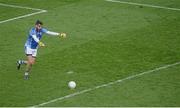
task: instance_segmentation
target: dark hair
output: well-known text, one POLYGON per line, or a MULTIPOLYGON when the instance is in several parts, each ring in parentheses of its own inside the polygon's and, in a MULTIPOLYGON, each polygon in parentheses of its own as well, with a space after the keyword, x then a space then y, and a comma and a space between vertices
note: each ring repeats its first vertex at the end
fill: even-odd
POLYGON ((41 24, 39 25, 43 25, 43 23, 39 20, 37 20, 35 24, 36 25, 41 24))

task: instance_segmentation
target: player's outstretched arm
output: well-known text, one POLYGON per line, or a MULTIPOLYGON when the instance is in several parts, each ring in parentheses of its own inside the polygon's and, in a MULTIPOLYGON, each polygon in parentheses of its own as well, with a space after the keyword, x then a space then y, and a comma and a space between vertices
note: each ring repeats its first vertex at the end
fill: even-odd
POLYGON ((60 33, 49 31, 45 32, 50 35, 59 36, 59 37, 64 38, 66 37, 66 33, 60 33))
POLYGON ((66 33, 60 33, 60 37, 62 38, 66 38, 66 33))

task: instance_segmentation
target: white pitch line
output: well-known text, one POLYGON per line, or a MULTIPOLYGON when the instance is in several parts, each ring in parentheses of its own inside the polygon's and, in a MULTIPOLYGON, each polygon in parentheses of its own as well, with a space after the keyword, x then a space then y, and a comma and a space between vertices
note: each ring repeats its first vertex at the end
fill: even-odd
POLYGON ((110 82, 106 84, 104 84, 91 88, 77 92, 76 92, 72 94, 57 98, 43 103, 37 105, 31 106, 34 108, 34 107, 38 107, 42 106, 55 102, 63 100, 69 98, 85 93, 101 88, 105 87, 119 83, 124 82, 122 81, 130 80, 134 78, 139 77, 143 75, 151 73, 157 71, 169 68, 180 64, 180 62, 176 62, 176 63, 166 65, 150 70, 137 74, 130 76, 129 76, 125 78, 121 79, 111 82, 110 82))
POLYGON ((73 71, 68 71, 67 74, 73 74, 75 72, 73 71))
POLYGON ((115 2, 123 4, 135 5, 139 6, 143 6, 147 7, 156 8, 163 9, 176 11, 180 11, 180 9, 178 8, 173 8, 161 6, 154 5, 146 4, 137 3, 131 2, 122 1, 114 0, 104 0, 110 2, 115 2))
POLYGON ((28 9, 31 10, 37 11, 39 12, 35 12, 28 14, 24 15, 12 18, 6 20, 0 21, 0 24, 11 21, 23 18, 27 17, 38 14, 43 13, 48 11, 46 10, 35 8, 33 8, 21 6, 13 5, 0 3, 0 6, 4 6, 14 8, 28 9))
POLYGON ((35 13, 28 14, 21 16, 16 17, 9 19, 1 21, 0 20, 0 24, 3 23, 11 21, 18 19, 24 18, 27 17, 38 14, 43 13, 48 11, 44 10, 43 11, 33 12, 35 13))

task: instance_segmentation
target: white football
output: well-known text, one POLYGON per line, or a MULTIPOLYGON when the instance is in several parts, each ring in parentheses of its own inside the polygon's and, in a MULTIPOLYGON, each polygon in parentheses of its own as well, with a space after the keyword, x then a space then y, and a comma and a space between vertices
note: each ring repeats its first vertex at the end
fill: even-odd
POLYGON ((76 83, 73 81, 71 81, 68 83, 68 87, 72 89, 74 89, 76 87, 76 83))

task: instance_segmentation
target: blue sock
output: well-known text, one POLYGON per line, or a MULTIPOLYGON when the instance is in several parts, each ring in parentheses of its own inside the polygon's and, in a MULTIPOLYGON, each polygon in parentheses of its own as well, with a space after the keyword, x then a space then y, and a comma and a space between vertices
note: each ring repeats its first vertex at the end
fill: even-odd
POLYGON ((19 60, 20 65, 21 64, 25 64, 25 61, 23 60, 19 60))

